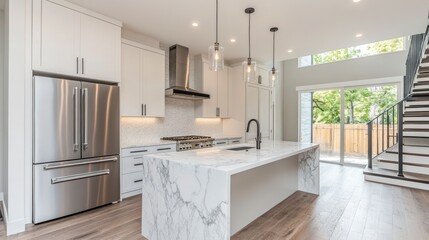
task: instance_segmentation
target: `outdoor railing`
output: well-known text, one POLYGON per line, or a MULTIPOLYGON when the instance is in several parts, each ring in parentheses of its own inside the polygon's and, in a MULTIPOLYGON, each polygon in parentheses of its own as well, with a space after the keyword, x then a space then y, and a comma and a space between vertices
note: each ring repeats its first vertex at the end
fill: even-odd
POLYGON ((398 148, 398 176, 403 176, 403 122, 404 102, 412 96, 408 94, 408 96, 387 109, 376 117, 367 123, 368 129, 368 168, 372 168, 373 158, 379 155, 389 148, 397 144, 398 148), (373 129, 375 127, 377 128, 376 135, 376 150, 374 153, 373 144, 373 129), (381 126, 382 130, 380 139, 378 128, 381 126), (389 129, 393 129, 392 133, 389 129))

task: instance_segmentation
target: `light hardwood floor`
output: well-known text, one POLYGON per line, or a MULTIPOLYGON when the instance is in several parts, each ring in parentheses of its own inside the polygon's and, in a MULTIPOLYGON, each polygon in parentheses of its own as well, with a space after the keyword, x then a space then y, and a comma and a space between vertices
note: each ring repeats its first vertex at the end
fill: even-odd
MULTIPOLYGON (((362 168, 348 167, 321 163, 321 195, 319 196, 298 192, 275 207, 232 237, 233 240, 286 239, 384 239, 388 240, 395 239, 414 240, 429 239, 429 192, 363 181, 362 168)), ((143 239, 140 234, 141 197, 133 197, 122 202, 58 220, 35 226, 29 225, 26 232, 6 238, 3 225, 0 228, 0 239, 41 239, 45 240, 82 239, 143 239)))

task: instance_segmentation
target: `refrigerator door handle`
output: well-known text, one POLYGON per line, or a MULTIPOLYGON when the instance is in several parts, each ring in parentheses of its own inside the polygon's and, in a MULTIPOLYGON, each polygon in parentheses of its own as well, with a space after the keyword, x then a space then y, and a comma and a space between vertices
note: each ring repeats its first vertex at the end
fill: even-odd
POLYGON ((108 158, 92 161, 86 161, 77 163, 63 164, 49 164, 44 166, 44 170, 49 170, 62 168, 79 166, 84 165, 101 163, 110 162, 114 162, 118 160, 118 158, 116 157, 110 157, 112 158, 108 158))
POLYGON ((88 120, 88 89, 86 88, 83 89, 83 94, 84 108, 83 113, 84 117, 83 122, 83 140, 82 147, 83 145, 83 150, 86 150, 88 147, 88 135, 87 131, 88 127, 87 128, 88 120))
POLYGON ((79 149, 78 129, 78 121, 79 123, 78 114, 78 87, 74 87, 73 90, 73 98, 74 118, 74 125, 73 123, 74 130, 74 151, 78 151, 79 149))
POLYGON ((77 180, 87 178, 105 175, 109 175, 110 174, 110 170, 108 169, 104 169, 106 170, 95 171, 87 173, 77 174, 59 177, 52 178, 51 180, 51 184, 55 184, 64 182, 77 180))

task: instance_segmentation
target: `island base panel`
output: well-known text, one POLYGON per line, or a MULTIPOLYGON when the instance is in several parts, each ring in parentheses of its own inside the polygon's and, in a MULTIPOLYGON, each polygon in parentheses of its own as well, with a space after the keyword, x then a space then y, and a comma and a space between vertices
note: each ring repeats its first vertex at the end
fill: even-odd
POLYGON ((294 156, 289 158, 277 161, 266 165, 233 175, 231 177, 231 204, 230 208, 231 218, 231 229, 230 227, 231 236, 275 206, 287 198, 298 190, 298 156, 294 156))

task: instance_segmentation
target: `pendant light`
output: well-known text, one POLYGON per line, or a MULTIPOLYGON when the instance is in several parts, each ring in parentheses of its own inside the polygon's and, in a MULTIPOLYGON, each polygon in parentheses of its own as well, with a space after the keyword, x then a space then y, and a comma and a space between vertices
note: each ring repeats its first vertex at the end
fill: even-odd
POLYGON ((246 68, 246 78, 245 78, 247 82, 255 82, 256 80, 256 62, 251 59, 251 31, 251 26, 250 15, 256 10, 253 8, 246 8, 245 11, 245 13, 249 15, 249 26, 248 30, 249 44, 249 55, 247 59, 243 64, 245 64, 246 68))
POLYGON ((275 68, 275 34, 278 30, 278 28, 277 27, 273 27, 269 30, 273 33, 273 65, 270 73, 271 79, 271 86, 274 87, 276 83, 277 79, 278 76, 277 71, 275 68))
POLYGON ((216 0, 216 39, 215 43, 210 46, 208 50, 209 68, 213 71, 218 71, 223 70, 224 64, 224 48, 219 44, 218 39, 218 0, 216 0))

